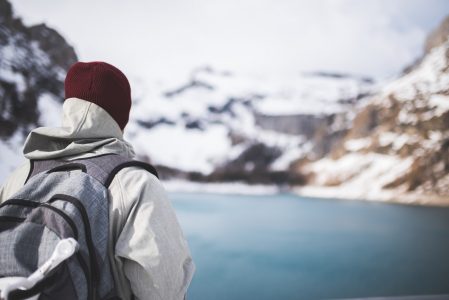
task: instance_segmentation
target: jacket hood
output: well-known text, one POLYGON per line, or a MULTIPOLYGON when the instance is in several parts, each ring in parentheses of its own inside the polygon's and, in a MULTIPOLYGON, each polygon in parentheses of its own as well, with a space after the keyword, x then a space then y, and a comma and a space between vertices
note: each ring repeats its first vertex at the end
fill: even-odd
POLYGON ((111 116, 106 111, 96 104, 77 98, 69 98, 64 101, 63 110, 62 127, 40 127, 31 131, 25 142, 23 152, 25 157, 29 159, 52 159, 69 156, 68 160, 72 159, 85 158, 107 153, 116 153, 132 159, 135 155, 132 146, 123 139, 123 134, 119 126, 111 116))

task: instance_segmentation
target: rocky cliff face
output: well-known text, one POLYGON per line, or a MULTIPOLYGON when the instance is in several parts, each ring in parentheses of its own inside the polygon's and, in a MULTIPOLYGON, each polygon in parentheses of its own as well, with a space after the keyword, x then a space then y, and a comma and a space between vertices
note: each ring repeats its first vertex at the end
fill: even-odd
POLYGON ((426 40, 424 51, 425 49, 425 54, 429 54, 433 49, 438 47, 442 45, 448 40, 449 34, 449 16, 443 20, 443 21, 440 25, 440 26, 430 33, 426 40))
POLYGON ((342 138, 340 143, 325 158, 304 164, 298 164, 294 170, 306 176, 310 185, 333 187, 334 194, 338 194, 342 197, 365 198, 382 198, 395 199, 409 195, 410 200, 417 199, 424 202, 435 198, 442 202, 449 203, 449 44, 449 19, 447 19, 428 38, 425 48, 425 55, 411 70, 389 84, 359 108, 350 128, 342 138))
POLYGON ((72 47, 64 39, 61 35, 44 24, 28 27, 23 24, 20 18, 15 17, 10 3, 5 0, 0 0, 0 151, 1 155, 0 166, 0 181, 22 161, 21 148, 24 138, 32 128, 43 125, 56 125, 55 118, 59 118, 59 113, 64 94, 63 83, 67 69, 72 64, 77 61, 77 57, 72 47))
POLYGON ((43 24, 31 27, 26 27, 19 18, 14 17, 10 3, 5 0, 0 0, 0 138, 5 139, 12 136, 19 129, 24 135, 30 128, 41 124, 45 118, 40 115, 47 113, 39 108, 39 101, 63 101, 63 82, 67 68, 72 64, 77 61, 77 57, 72 47, 68 45, 62 36, 52 29, 43 24))

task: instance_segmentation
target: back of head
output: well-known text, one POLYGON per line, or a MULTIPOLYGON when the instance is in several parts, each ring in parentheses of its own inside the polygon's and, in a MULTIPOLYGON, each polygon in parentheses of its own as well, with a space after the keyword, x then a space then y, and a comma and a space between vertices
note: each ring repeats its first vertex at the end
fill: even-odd
POLYGON ((105 62, 76 62, 68 71, 65 81, 65 99, 72 98, 77 98, 94 103, 104 109, 117 123, 123 131, 129 119, 129 114, 131 106, 131 92, 130 85, 125 75, 117 68, 105 62))

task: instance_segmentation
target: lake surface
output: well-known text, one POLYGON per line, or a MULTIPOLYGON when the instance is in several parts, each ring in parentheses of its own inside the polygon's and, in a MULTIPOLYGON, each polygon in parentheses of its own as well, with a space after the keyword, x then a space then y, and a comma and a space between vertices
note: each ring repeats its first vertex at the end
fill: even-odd
POLYGON ((197 269, 189 291, 189 300, 290 299, 328 299, 385 296, 449 294, 449 209, 364 202, 330 200, 306 198, 288 194, 263 196, 256 196, 170 193, 170 197, 189 243, 197 269))

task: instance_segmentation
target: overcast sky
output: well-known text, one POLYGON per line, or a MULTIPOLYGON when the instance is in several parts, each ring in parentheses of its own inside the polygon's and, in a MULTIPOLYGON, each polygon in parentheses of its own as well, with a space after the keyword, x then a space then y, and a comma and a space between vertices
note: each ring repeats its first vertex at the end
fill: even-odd
POLYGON ((121 68, 127 75, 146 79, 168 79, 186 75, 194 68, 205 64, 235 72, 258 74, 292 75, 304 71, 320 70, 354 73, 383 78, 397 74, 405 66, 421 55, 426 35, 449 13, 449 0, 313 0, 308 1, 290 0, 145 0, 11 0, 17 15, 22 16, 27 25, 43 22, 56 29, 73 45, 82 61, 100 60, 109 62, 121 68))

